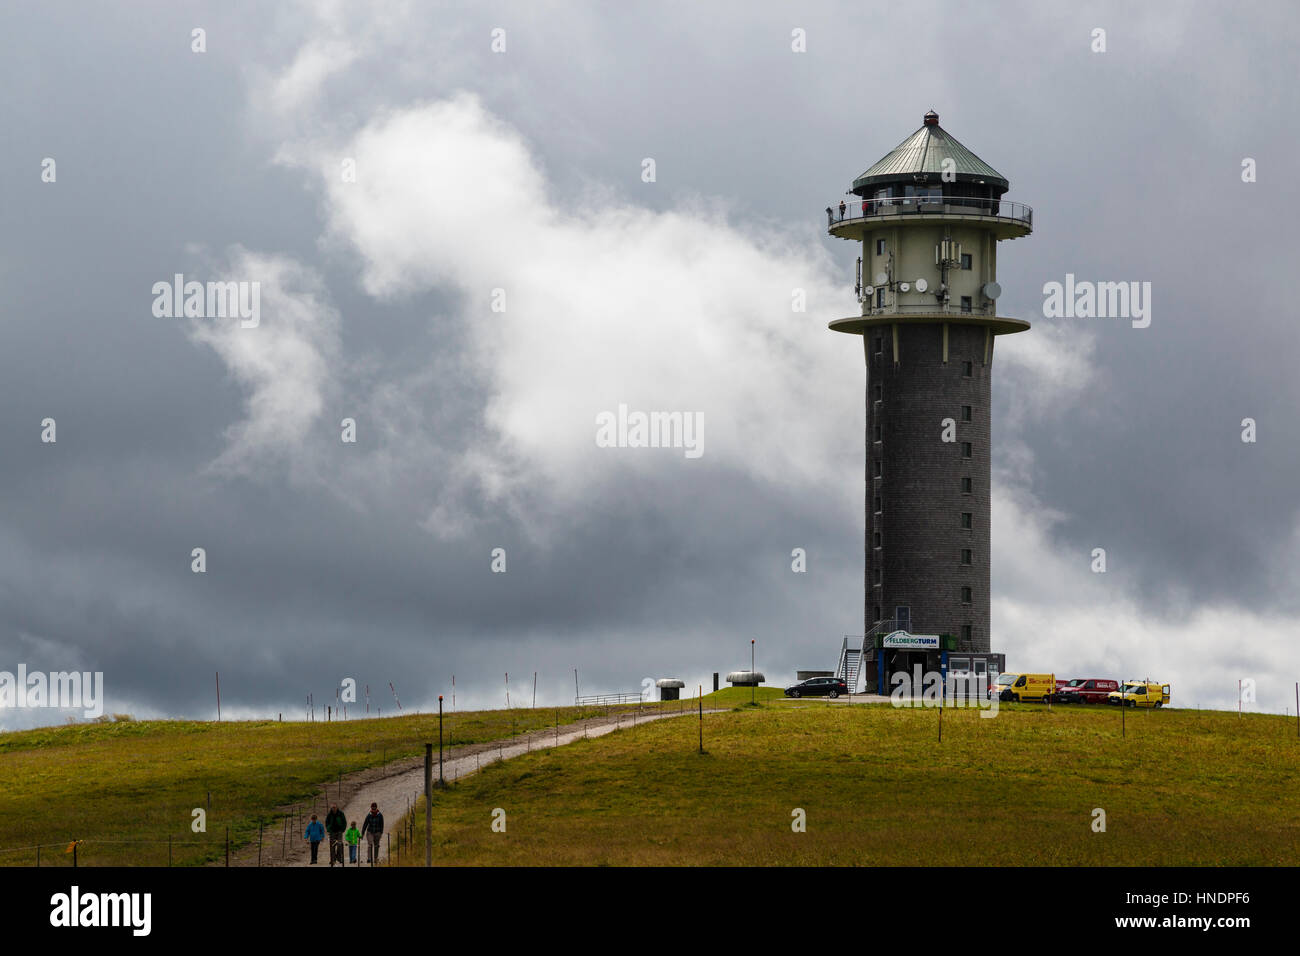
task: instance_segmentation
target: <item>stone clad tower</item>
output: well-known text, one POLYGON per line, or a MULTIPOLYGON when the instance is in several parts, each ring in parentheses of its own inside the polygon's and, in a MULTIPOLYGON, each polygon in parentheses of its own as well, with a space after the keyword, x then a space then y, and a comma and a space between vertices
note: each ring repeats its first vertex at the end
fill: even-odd
POLYGON ((995 338, 1029 329, 1027 321, 997 315, 997 243, 1032 232, 1032 209, 1003 199, 1009 181, 945 131, 934 111, 926 113, 921 127, 852 182, 851 194, 827 210, 830 235, 861 243, 855 286, 861 313, 829 323, 832 330, 861 336, 866 360, 866 516, 865 639, 860 656, 869 690, 901 668, 1001 670, 1002 657, 990 651, 990 397, 995 338), (947 635, 938 645, 897 637, 881 646, 883 635, 900 630, 916 635, 947 635))

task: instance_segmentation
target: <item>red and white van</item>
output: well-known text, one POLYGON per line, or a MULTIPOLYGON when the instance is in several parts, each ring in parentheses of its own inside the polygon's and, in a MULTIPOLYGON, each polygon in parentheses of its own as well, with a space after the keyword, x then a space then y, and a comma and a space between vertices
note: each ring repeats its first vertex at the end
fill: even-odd
POLYGON ((1076 678, 1065 682, 1063 686, 1058 686, 1054 700, 1060 703, 1105 703, 1110 692, 1119 690, 1119 682, 1115 680, 1087 678, 1076 678))

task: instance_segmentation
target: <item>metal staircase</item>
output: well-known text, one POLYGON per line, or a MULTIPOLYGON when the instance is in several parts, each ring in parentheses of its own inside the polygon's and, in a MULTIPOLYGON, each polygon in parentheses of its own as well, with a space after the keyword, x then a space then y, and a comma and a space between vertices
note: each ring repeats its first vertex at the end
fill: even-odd
POLYGON ((850 642, 859 640, 856 636, 850 636, 846 635, 843 640, 839 662, 835 674, 836 678, 844 680, 850 694, 857 693, 862 658, 860 645, 856 647, 851 646, 850 642))
POLYGON ((874 637, 879 634, 887 634, 897 629, 897 621, 893 619, 876 622, 864 637, 860 638, 856 635, 846 635, 843 640, 835 676, 845 681, 851 694, 861 693, 860 684, 866 659, 867 651, 871 649, 874 637))

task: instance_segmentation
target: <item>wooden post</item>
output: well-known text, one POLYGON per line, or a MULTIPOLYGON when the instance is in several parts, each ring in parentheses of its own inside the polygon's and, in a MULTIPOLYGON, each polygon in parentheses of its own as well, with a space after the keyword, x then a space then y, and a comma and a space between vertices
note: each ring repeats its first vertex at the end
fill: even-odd
POLYGON ((218 715, 218 723, 221 719, 220 690, 219 681, 219 671, 216 672, 216 691, 218 715))
POLYGON ((703 740, 702 704, 702 685, 699 685, 699 753, 704 755, 703 740))
MULTIPOLYGON (((431 807, 432 775, 432 743, 427 743, 426 747, 425 770, 425 789, 426 811, 425 817, 426 831, 425 847, 426 851, 426 867, 432 867, 431 807)), ((440 732, 440 780, 441 778, 441 730, 440 732)), ((439 702, 441 723, 441 695, 439 702)))
POLYGON ((443 738, 443 697, 439 694, 439 789, 445 788, 444 767, 443 738))
POLYGON ((533 701, 532 705, 534 710, 536 707, 536 696, 537 676, 537 672, 534 672, 533 691, 533 701))

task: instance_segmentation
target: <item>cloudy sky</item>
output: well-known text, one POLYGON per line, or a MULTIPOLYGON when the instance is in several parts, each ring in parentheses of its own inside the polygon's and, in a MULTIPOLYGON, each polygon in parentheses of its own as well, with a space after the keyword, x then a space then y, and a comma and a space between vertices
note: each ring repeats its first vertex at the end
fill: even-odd
MULTIPOLYGON (((994 388, 993 642, 1014 669, 1161 678, 1182 705, 1236 707, 1238 678, 1257 681, 1259 710, 1294 712, 1300 586, 1300 437, 1294 297, 1297 124, 1293 66, 1300 16, 1292 4, 1072 4, 648 3, 317 4, 6 5, 0 15, 4 136, 0 202, 0 670, 103 670, 109 711, 211 717, 218 669, 226 715, 297 714, 351 676, 384 707, 429 708, 455 681, 460 705, 503 706, 507 670, 516 701, 569 702, 578 667, 584 693, 638 690, 644 678, 679 675, 693 684, 746 664, 751 637, 770 681, 834 664, 842 635, 862 632, 863 360, 858 341, 825 329, 853 309, 853 245, 826 236, 823 209, 935 108, 945 128, 1011 180, 1010 198, 1035 207, 1035 234, 1000 249, 1001 311, 1035 324, 999 346, 994 388), (1043 283, 1077 278, 1152 283, 1152 322, 1043 318, 1043 283), (705 452, 596 447, 594 417, 619 406, 701 413, 705 452), (260 283, 261 323, 155 316, 153 286, 174 276, 260 283), (808 572, 791 572, 791 549, 806 548, 808 572), (1107 549, 1107 573, 1090 570, 1096 547, 1107 549), (44 418, 57 421, 57 442, 40 441, 44 418), (341 442, 342 419, 356 420, 356 443, 341 442), (1257 421, 1257 442, 1241 441, 1243 418, 1257 421)), ((58 712, 5 710, 0 727, 60 721, 58 712)))

